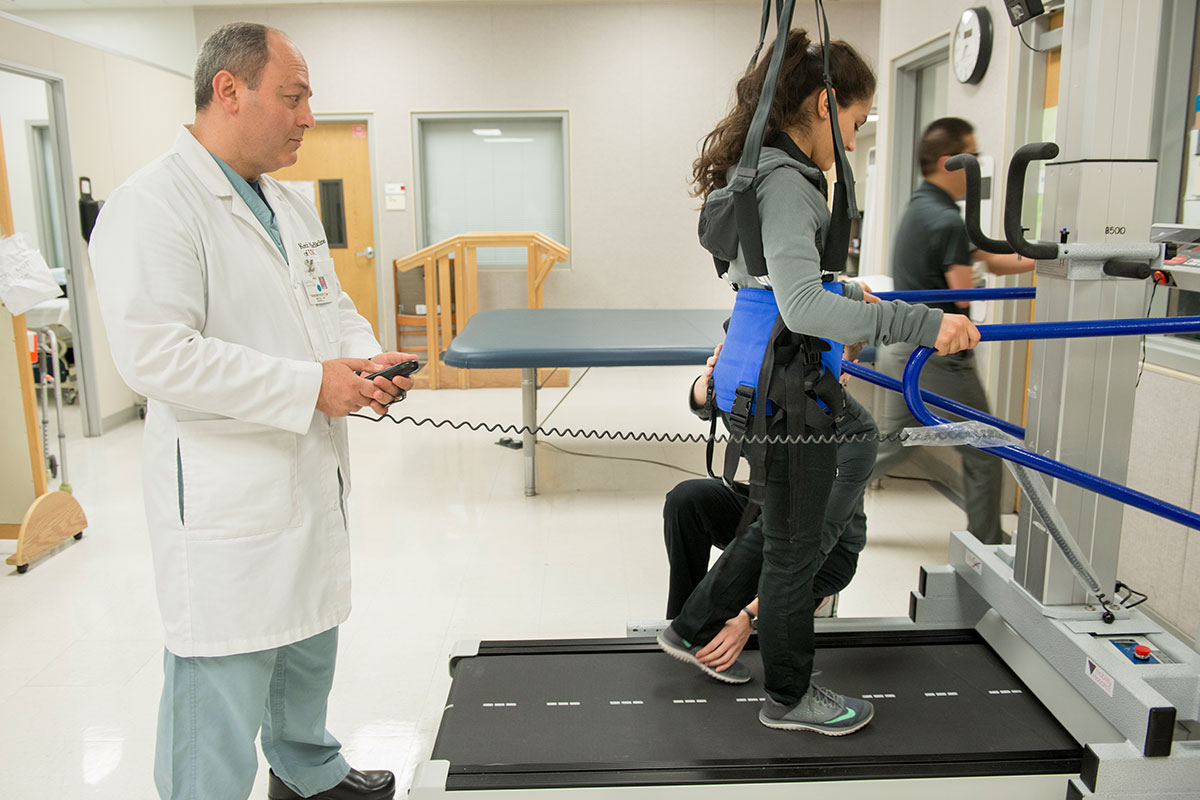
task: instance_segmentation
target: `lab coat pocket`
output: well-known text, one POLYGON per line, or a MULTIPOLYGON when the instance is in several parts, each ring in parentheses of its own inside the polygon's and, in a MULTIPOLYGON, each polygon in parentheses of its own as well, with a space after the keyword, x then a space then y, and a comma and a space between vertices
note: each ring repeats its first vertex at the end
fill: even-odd
POLYGON ((180 509, 184 528, 191 539, 240 538, 299 525, 299 512, 296 500, 297 466, 297 434, 229 418, 179 422, 178 480, 182 498, 180 509))
POLYGON ((316 308, 327 342, 335 343, 340 341, 340 303, 341 287, 336 275, 334 261, 330 259, 323 259, 315 262, 315 269, 321 274, 325 276, 327 285, 332 297, 332 301, 317 306, 316 308))

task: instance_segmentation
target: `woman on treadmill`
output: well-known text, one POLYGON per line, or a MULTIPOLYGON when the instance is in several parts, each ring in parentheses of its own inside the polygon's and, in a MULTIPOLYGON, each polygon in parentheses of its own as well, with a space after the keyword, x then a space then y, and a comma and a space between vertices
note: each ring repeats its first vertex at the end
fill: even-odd
MULTIPOLYGON (((822 289, 822 271, 840 271, 847 252, 822 254, 831 224, 824 173, 833 167, 837 153, 831 125, 836 123, 846 150, 853 150, 857 133, 874 101, 875 75, 857 52, 842 40, 829 42, 828 69, 835 96, 836 118, 832 121, 824 74, 825 53, 801 30, 790 31, 760 157, 755 189, 767 279, 753 277, 740 246, 724 277, 737 289, 769 290, 786 329, 775 342, 775 367, 786 368, 788 355, 777 343, 796 333, 843 343, 909 342, 934 347, 943 355, 976 346, 980 333, 965 316, 898 302, 881 302, 848 282, 842 295, 822 289)), ((836 444, 765 445, 765 489, 760 517, 728 546, 658 641, 664 651, 727 683, 745 683, 750 671, 738 661, 719 672, 695 657, 757 594, 760 601, 757 625, 767 696, 758 716, 762 725, 787 730, 808 730, 835 736, 855 732, 873 717, 872 703, 810 683, 814 654, 812 583, 819 559, 822 524, 836 469, 836 444)), ((737 83, 733 108, 707 137, 693 168, 694 194, 704 199, 700 229, 731 225, 729 219, 715 219, 721 193, 735 175, 771 58, 771 51, 737 83)), ((791 406, 794 395, 788 395, 789 407, 770 422, 769 434, 787 434, 781 419, 791 412, 793 425, 810 410, 791 406)), ((733 328, 721 358, 729 354, 733 328)))

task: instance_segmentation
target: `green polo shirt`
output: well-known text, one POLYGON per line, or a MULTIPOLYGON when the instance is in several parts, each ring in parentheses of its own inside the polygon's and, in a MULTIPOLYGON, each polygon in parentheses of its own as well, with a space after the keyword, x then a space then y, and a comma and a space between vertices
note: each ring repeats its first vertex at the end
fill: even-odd
POLYGON ((214 154, 210 153, 222 171, 230 181, 233 188, 245 202, 256 218, 260 222, 275 244, 286 262, 287 256, 279 231, 274 212, 266 201, 265 197, 257 181, 253 185, 248 182, 221 159, 214 154))
MULTIPOLYGON (((949 289, 945 273, 954 265, 971 265, 973 252, 959 208, 946 191, 926 181, 916 189, 900 220, 893 250, 892 267, 895 289, 899 291, 915 290, 949 289)), ((932 307, 951 313, 966 314, 968 309, 959 307, 952 303, 927 303, 932 307)))

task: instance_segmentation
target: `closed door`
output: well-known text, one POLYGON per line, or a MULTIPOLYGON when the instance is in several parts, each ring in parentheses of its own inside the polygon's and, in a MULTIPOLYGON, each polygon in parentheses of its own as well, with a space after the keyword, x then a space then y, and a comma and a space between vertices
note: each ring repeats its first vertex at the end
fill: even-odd
POLYGON ((377 283, 370 174, 370 161, 366 122, 318 122, 317 126, 306 132, 296 165, 273 172, 275 179, 287 182, 313 200, 320 212, 338 279, 344 291, 353 299, 359 313, 369 321, 377 338, 379 334, 377 314, 377 283))

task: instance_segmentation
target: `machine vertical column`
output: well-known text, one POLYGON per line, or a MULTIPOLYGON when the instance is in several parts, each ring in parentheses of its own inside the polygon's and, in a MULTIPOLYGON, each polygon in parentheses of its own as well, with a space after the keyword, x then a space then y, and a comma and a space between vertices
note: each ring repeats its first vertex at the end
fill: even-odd
MULTIPOLYGON (((1060 161, 1047 165, 1041 240, 1088 243, 1147 242, 1152 221, 1156 166, 1149 158, 1155 117, 1153 110, 1163 1, 1095 0, 1068 4, 1065 10, 1062 76, 1056 138, 1061 148, 1060 161)), ((1027 445, 1036 452, 1123 484, 1126 480, 1140 340, 1135 337, 1034 341, 1028 389, 1027 445)), ((1061 261, 1038 261, 1035 321, 1144 317, 1149 288, 1143 281, 1076 279, 1061 261)), ((1051 481, 1055 499, 1068 526, 1086 552, 1107 591, 1114 586, 1123 516, 1122 505, 1060 481, 1051 481)), ((1087 594, 1024 498, 1019 512, 1015 579, 1044 604, 1084 603, 1087 594)))

